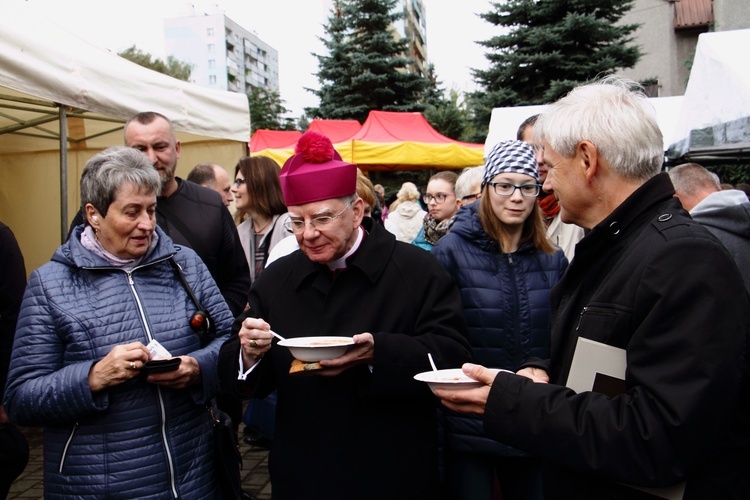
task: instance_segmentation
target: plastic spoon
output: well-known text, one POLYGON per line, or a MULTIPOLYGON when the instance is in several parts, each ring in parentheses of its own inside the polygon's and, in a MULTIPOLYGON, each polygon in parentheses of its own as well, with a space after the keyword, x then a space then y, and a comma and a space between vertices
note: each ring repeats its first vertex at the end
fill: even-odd
POLYGON ((437 372, 438 370, 431 355, 431 353, 428 353, 428 356, 429 362, 433 370, 433 371, 437 372))
POLYGON ((283 341, 286 340, 284 337, 276 333, 272 330, 269 330, 270 333, 278 339, 283 341))

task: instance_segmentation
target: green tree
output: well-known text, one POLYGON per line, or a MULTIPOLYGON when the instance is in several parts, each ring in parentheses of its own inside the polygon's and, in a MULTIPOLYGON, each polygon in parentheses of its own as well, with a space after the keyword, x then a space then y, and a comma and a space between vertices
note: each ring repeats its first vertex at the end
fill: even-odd
POLYGON ((289 111, 284 105, 284 101, 280 98, 280 94, 276 91, 263 88, 254 87, 247 95, 249 103, 251 123, 251 133, 259 129, 284 130, 295 130, 296 128, 293 118, 285 118, 283 115, 289 111))
POLYGON ((333 5, 326 31, 329 37, 324 43, 329 50, 329 56, 316 55, 319 60, 319 71, 316 75, 321 85, 320 90, 313 91, 320 99, 320 108, 305 110, 313 117, 333 119, 356 119, 363 123, 370 110, 403 111, 423 111, 422 100, 427 81, 424 77, 407 71, 408 60, 404 55, 408 46, 407 39, 396 39, 392 31, 392 24, 404 15, 396 9, 398 0, 336 0, 333 5))
POLYGON ((634 45, 632 35, 639 25, 618 23, 633 6, 633 0, 508 0, 504 2, 491 2, 493 10, 479 16, 499 28, 499 35, 478 43, 488 49, 486 56, 490 63, 489 70, 471 70, 475 81, 482 89, 468 95, 473 121, 479 135, 486 134, 492 109, 498 107, 540 104, 552 102, 579 84, 601 75, 612 74, 616 69, 633 67, 641 56, 640 50, 634 45))
POLYGON ((464 140, 464 135, 470 125, 468 122, 468 115, 464 107, 459 104, 459 92, 455 89, 451 90, 449 99, 443 98, 436 102, 427 106, 424 112, 425 119, 439 132, 443 135, 456 140, 464 140))
POLYGON ((183 81, 189 81, 192 70, 192 65, 187 62, 183 62, 170 55, 165 61, 157 58, 152 58, 152 55, 142 51, 134 45, 117 54, 124 58, 139 65, 183 81))
POLYGON ((351 86, 351 61, 346 22, 344 16, 342 0, 335 0, 327 23, 324 27, 327 38, 319 38, 328 50, 328 56, 312 53, 318 60, 319 69, 316 76, 321 84, 320 90, 305 88, 320 98, 319 108, 305 108, 305 115, 315 118, 338 119, 350 118, 348 114, 341 113, 346 109, 345 105, 350 99, 349 90, 351 86))

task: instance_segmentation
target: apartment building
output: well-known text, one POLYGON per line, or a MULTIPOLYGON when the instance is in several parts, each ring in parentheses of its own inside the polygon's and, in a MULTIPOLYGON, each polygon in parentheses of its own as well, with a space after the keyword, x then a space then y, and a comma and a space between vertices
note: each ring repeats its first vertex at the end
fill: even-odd
POLYGON ((407 69, 411 72, 416 73, 422 76, 426 76, 427 54, 426 17, 425 8, 422 0, 401 0, 399 8, 403 9, 403 18, 396 22, 394 27, 397 33, 400 37, 408 39, 409 43, 407 53, 404 55, 409 59, 410 63, 407 69))
POLYGON ((246 94, 254 87, 279 91, 279 67, 277 50, 261 40, 257 35, 244 28, 217 10, 214 14, 193 14, 186 16, 164 20, 164 34, 167 54, 192 65, 191 81, 202 86, 246 94))
POLYGON ((684 95, 699 34, 709 31, 723 31, 750 28, 750 9, 746 0, 635 0, 633 9, 620 21, 625 24, 635 23, 641 25, 633 35, 634 41, 642 50, 643 56, 634 68, 618 71, 617 75, 644 83, 647 91, 651 97, 663 97, 684 95))

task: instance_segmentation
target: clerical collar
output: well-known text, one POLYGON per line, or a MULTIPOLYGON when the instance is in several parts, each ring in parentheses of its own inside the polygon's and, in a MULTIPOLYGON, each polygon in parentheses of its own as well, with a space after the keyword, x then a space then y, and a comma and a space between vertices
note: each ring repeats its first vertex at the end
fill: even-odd
POLYGON ((332 261, 327 264, 330 270, 333 271, 344 269, 347 267, 346 259, 353 255, 359 248, 362 242, 364 235, 364 230, 361 225, 357 229, 357 238, 351 249, 342 257, 333 261, 332 261))

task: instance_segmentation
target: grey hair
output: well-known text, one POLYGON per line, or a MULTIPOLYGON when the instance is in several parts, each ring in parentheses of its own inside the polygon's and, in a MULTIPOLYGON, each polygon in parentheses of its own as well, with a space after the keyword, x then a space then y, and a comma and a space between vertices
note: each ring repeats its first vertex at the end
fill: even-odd
POLYGON ((84 168, 80 183, 81 204, 84 215, 86 204, 92 204, 102 216, 106 216, 109 206, 115 199, 118 192, 125 184, 129 183, 140 188, 140 193, 151 194, 158 194, 161 189, 161 181, 158 173, 153 167, 148 157, 140 151, 126 146, 115 146, 107 149, 91 157, 84 168))
POLYGON ((641 88, 636 82, 615 77, 608 77, 573 89, 570 93, 553 104, 538 119, 535 125, 535 142, 539 145, 545 142, 560 155, 568 158, 574 156, 576 146, 583 140, 589 141, 595 145, 600 156, 618 175, 629 180, 644 181, 660 172, 664 157, 662 134, 655 118, 655 112, 641 88))
POLYGON ((717 191, 721 190, 719 177, 714 173, 709 171, 699 164, 693 163, 686 163, 669 169, 668 173, 675 189, 678 194, 683 194, 689 196, 694 196, 705 188, 713 188, 717 191))
POLYGON ((454 190, 456 198, 460 200, 463 198, 472 194, 472 187, 476 185, 481 185, 484 171, 484 165, 473 167, 469 167, 464 169, 456 181, 454 190))

